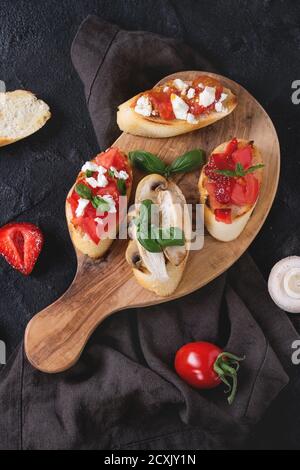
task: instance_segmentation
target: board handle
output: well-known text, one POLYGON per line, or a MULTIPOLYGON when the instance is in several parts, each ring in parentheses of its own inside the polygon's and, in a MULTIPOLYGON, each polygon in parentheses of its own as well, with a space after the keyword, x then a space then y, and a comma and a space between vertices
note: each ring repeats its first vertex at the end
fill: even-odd
POLYGON ((86 283, 88 276, 77 275, 73 283, 64 295, 51 305, 43 310, 32 318, 28 324, 25 333, 25 353, 30 363, 39 370, 48 373, 56 373, 64 371, 74 365, 79 358, 90 336, 95 329, 112 311, 109 304, 102 299, 96 296, 90 283, 86 283))

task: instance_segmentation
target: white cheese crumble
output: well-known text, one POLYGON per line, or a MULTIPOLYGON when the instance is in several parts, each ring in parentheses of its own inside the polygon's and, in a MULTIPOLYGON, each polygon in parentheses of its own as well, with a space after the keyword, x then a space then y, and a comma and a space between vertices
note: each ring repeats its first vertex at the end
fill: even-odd
POLYGON ((214 87, 210 87, 206 86, 199 96, 199 102, 201 106, 207 107, 214 103, 215 99, 215 91, 216 91, 214 87))
POLYGON ((116 178, 121 179, 127 180, 129 177, 129 176, 126 171, 122 170, 119 172, 115 167, 111 166, 110 169, 112 173, 113 173, 116 178))
POLYGON ((183 95, 186 94, 187 89, 189 85, 187 83, 180 79, 175 79, 173 82, 174 86, 176 87, 178 91, 180 91, 183 95))
POLYGON ((105 174, 107 170, 102 166, 90 161, 87 161, 82 167, 81 171, 84 172, 88 171, 97 172, 102 173, 100 174, 105 174))
POLYGON ((228 96, 229 95, 225 93, 221 93, 221 96, 219 100, 221 102, 223 102, 228 96))
POLYGON ((98 187, 102 187, 102 188, 107 186, 108 185, 108 181, 105 175, 100 173, 98 174, 97 183, 98 187))
POLYGON ((198 86, 200 88, 204 89, 205 87, 203 83, 199 83, 198 86))
POLYGON ((225 112, 226 110, 226 109, 220 101, 216 103, 215 104, 215 111, 218 112, 225 112))
POLYGON ((138 99, 135 108, 135 112, 144 116, 147 117, 147 116, 151 116, 152 110, 152 105, 148 97, 143 95, 139 98, 138 99))
POLYGON ((195 115, 191 114, 193 113, 188 113, 187 115, 187 119, 186 119, 188 123, 193 124, 198 124, 199 121, 196 119, 195 115))
POLYGON ((193 88, 189 88, 188 92, 187 93, 187 98, 190 99, 194 98, 195 94, 195 89, 193 88))
POLYGON ((87 199, 79 198, 78 201, 78 205, 75 211, 75 212, 76 217, 81 217, 84 213, 84 211, 86 207, 89 203, 89 200, 87 199))
POLYGON ((172 93, 171 97, 171 101, 174 114, 176 118, 176 119, 185 120, 187 119, 187 115, 189 108, 188 104, 182 99, 178 96, 172 93))
POLYGON ((111 213, 115 213, 117 212, 115 202, 111 195, 103 195, 102 198, 103 199, 109 204, 109 208, 107 212, 111 213))
POLYGON ((95 188, 99 185, 98 184, 97 180, 93 177, 88 177, 90 178, 86 178, 86 182, 93 188, 95 188))
POLYGON ((98 217, 97 217, 93 220, 98 224, 103 225, 103 219, 102 219, 98 217))

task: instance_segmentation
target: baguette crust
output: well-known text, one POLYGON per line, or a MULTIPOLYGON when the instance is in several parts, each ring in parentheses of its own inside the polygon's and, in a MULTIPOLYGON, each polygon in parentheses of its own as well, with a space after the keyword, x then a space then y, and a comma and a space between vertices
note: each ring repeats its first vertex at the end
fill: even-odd
POLYGON ((4 103, 0 108, 0 147, 8 145, 20 140, 38 131, 50 119, 51 115, 48 105, 43 100, 38 100, 32 92, 24 90, 14 90, 16 91, 3 93, 4 103), (8 106, 6 106, 6 100, 8 101, 10 108, 15 107, 16 110, 20 109, 23 112, 22 119, 16 120, 15 115, 9 116, 8 106), (5 129, 7 129, 4 135, 4 130, 1 131, 1 124, 5 122, 5 129))
POLYGON ((186 121, 177 119, 171 120, 164 120, 157 117, 145 117, 135 112, 134 107, 133 107, 136 100, 146 92, 140 93, 119 106, 117 114, 117 122, 120 129, 124 132, 140 136, 155 138, 167 138, 187 133, 207 126, 229 115, 235 108, 237 104, 237 97, 228 89, 224 87, 224 93, 228 94, 228 97, 225 102, 226 108, 226 112, 220 112, 212 111, 207 114, 200 115, 198 124, 191 124, 186 121))
MULTIPOLYGON (((71 196, 77 181, 81 174, 80 172, 76 180, 76 181, 69 192, 66 201, 65 209, 67 224, 72 242, 76 249, 82 253, 89 256, 91 258, 96 259, 102 257, 112 244, 115 239, 107 238, 99 241, 97 245, 87 236, 78 228, 77 228, 71 223, 72 217, 72 212, 71 207, 67 199, 71 196)), ((129 201, 131 191, 132 183, 132 170, 128 159, 128 170, 130 174, 131 185, 127 189, 126 196, 129 201)))
MULTIPOLYGON (((257 201, 251 206, 245 206, 244 212, 234 218, 231 224, 226 224, 215 219, 214 213, 208 205, 208 193, 204 186, 207 178, 204 172, 204 166, 200 175, 198 186, 200 194, 200 201, 204 206, 204 220, 205 226, 210 235, 217 239, 217 240, 226 242, 234 240, 242 233, 256 205, 257 201)), ((253 144, 253 165, 258 164, 263 162, 261 154, 257 147, 253 144)), ((228 143, 227 141, 214 149, 212 153, 222 153, 225 149, 228 143)), ((239 146, 244 146, 248 144, 248 141, 243 139, 238 139, 239 146)), ((262 175, 261 170, 256 173, 258 174, 260 179, 260 183, 261 185, 262 175)))

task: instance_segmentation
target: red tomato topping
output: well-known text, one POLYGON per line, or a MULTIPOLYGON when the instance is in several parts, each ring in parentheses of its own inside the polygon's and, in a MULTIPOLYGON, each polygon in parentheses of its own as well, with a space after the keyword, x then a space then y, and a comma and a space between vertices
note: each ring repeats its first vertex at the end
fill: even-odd
POLYGON ((169 120, 175 119, 175 117, 172 106, 170 95, 171 95, 170 90, 169 92, 157 91, 153 91, 149 92, 149 97, 151 102, 154 109, 162 119, 169 120))
POLYGON ((225 223, 226 224, 231 224, 232 222, 231 213, 231 209, 215 209, 214 213, 215 215, 216 221, 225 223))
POLYGON ((256 201, 258 196, 259 188, 259 183, 256 177, 252 174, 248 174, 243 177, 238 179, 235 184, 232 190, 231 199, 232 203, 239 206, 248 205, 253 205, 256 201))

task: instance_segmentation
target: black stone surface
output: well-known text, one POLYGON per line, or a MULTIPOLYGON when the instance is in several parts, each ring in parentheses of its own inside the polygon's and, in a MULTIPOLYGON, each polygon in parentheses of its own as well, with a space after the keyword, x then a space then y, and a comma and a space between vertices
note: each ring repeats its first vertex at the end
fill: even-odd
MULTIPOLYGON (((71 42, 81 21, 89 14, 96 14, 127 29, 141 29, 179 38, 207 55, 220 72, 245 86, 265 108, 272 118, 279 135, 282 155, 282 168, 279 190, 272 210, 263 228, 249 250, 266 278, 274 262, 286 256, 300 253, 300 195, 299 191, 300 159, 298 153, 299 143, 300 107, 291 102, 292 82, 300 78, 299 58, 300 40, 300 3, 291 1, 269 0, 170 1, 166 0, 26 0, 2 0, 0 7, 0 79, 5 81, 8 90, 19 88, 29 89, 49 103, 54 116, 44 129, 24 141, 0 149, 0 226, 11 220, 36 222, 45 233, 46 243, 36 268, 30 278, 24 278, 0 259, 0 338, 6 342, 10 353, 22 337, 25 325, 34 314, 52 302, 66 290, 75 273, 75 260, 64 218, 64 199, 82 162, 99 151, 85 104, 82 86, 71 64, 70 55, 71 42)), ((300 388, 299 379, 295 378, 270 409, 249 443, 249 447, 276 448, 300 448, 299 424, 300 418, 298 399, 300 388)), ((297 317, 292 320, 297 325, 297 317)))

